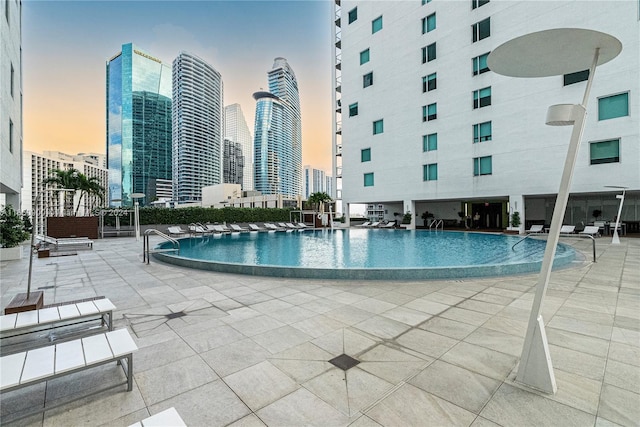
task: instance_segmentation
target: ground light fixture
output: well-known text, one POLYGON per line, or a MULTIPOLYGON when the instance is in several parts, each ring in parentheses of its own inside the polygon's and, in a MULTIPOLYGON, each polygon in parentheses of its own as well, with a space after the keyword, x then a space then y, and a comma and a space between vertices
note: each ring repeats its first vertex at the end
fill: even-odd
POLYGON ((489 54, 487 64, 491 71, 505 76, 527 78, 556 76, 577 72, 588 69, 589 73, 582 104, 562 104, 549 107, 547 114, 546 124, 553 126, 563 126, 572 125, 573 127, 543 259, 518 370, 516 376, 516 382, 553 395, 557 390, 542 314, 542 304, 548 285, 561 227, 569 195, 569 191, 580 142, 584 128, 587 102, 595 73, 596 67, 614 59, 622 50, 622 43, 613 36, 593 30, 574 28, 560 28, 535 32, 515 38, 499 46, 489 54))
POLYGON ((129 196, 134 200, 134 217, 135 227, 136 241, 140 241, 140 234, 139 211, 139 199, 141 199, 145 197, 145 193, 133 193, 129 196))
POLYGON ((611 188, 618 189, 622 190, 622 194, 616 195, 616 198, 620 200, 620 202, 617 216, 616 217, 615 225, 612 239, 611 244, 620 244, 618 229, 620 223, 620 219, 622 212, 622 208, 624 203, 625 193, 628 187, 620 186, 604 186, 607 188, 611 188))

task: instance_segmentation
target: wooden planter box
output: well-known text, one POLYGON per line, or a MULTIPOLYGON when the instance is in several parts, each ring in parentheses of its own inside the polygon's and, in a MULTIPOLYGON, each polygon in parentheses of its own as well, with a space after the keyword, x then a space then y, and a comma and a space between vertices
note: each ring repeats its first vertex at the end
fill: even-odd
POLYGON ((90 239, 98 239, 99 218, 95 216, 77 217, 70 216, 66 217, 47 217, 47 232, 48 236, 56 238, 83 237, 87 237, 90 239))

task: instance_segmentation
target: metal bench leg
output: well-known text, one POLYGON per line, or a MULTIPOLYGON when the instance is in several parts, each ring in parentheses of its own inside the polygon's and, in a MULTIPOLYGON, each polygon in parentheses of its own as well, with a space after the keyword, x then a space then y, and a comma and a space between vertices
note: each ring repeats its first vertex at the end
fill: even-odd
POLYGON ((133 375, 133 355, 132 353, 128 355, 127 356, 127 372, 128 370, 127 377, 127 391, 132 391, 133 375))

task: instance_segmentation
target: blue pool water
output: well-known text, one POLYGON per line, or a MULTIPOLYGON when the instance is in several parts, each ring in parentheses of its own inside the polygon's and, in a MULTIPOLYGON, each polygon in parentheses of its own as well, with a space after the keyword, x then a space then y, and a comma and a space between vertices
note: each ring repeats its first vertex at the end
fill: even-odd
MULTIPOLYGON (((341 230, 320 230, 286 233, 248 233, 180 239, 180 256, 169 253, 158 253, 153 256, 167 262, 191 267, 218 271, 271 276, 348 279, 405 279, 456 278, 539 272, 546 241, 527 238, 512 250, 512 246, 522 237, 468 232, 432 232, 424 230, 345 229, 341 230)), ((567 265, 574 260, 575 252, 570 246, 559 244, 553 267, 567 265)))

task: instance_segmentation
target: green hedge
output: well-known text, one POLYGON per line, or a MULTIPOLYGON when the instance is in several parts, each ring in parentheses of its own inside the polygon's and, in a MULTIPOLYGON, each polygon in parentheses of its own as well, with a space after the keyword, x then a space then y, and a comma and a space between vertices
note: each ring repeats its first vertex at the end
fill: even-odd
MULTIPOLYGON (((140 209, 140 225, 155 224, 179 224, 227 222, 232 223, 269 222, 289 222, 291 209, 261 208, 241 208, 227 207, 220 209, 196 207, 170 209, 172 208, 152 208, 144 207, 140 209)), ((122 217, 121 224, 128 222, 128 218, 122 217)))

